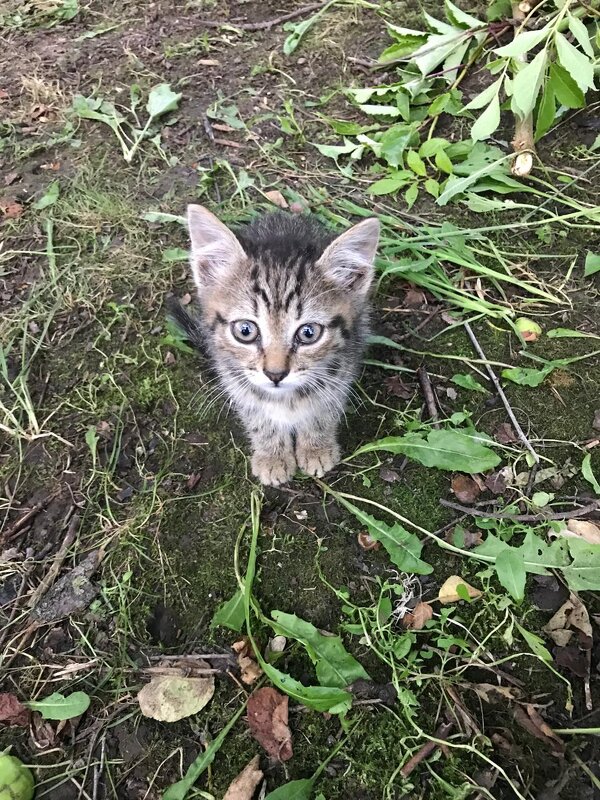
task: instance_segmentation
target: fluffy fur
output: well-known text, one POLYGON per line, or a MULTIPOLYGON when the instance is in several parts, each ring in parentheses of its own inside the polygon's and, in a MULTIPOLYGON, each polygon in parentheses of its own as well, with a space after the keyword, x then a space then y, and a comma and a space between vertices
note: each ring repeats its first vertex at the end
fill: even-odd
POLYGON ((288 481, 298 467, 309 474, 321 476, 340 460, 337 431, 352 382, 357 376, 368 331, 369 295, 380 226, 375 218, 362 221, 335 239, 310 217, 280 213, 268 214, 233 233, 205 208, 191 204, 188 209, 188 223, 191 240, 191 265, 200 303, 201 338, 222 384, 251 441, 253 474, 264 484, 277 485, 288 481))

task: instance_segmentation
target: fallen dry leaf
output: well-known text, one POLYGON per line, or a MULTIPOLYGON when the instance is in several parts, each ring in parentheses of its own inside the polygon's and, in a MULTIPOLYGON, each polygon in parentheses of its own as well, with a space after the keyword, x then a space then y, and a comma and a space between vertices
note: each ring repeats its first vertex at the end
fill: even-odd
POLYGON ((0 721, 5 725, 14 725, 24 727, 28 727, 31 714, 30 710, 23 705, 13 693, 0 693, 0 721))
POLYGON ((288 696, 280 693, 272 687, 264 687, 253 692, 248 701, 247 710, 247 717, 250 730, 253 736, 265 750, 270 757, 281 762, 289 760, 293 754, 291 734, 288 724, 288 696))
POLYGON ((568 599, 542 629, 559 647, 563 647, 570 643, 574 633, 577 631, 580 648, 586 650, 592 649, 592 628, 587 609, 575 594, 571 593, 568 599))
POLYGON ((469 684, 469 687, 485 702, 492 704, 500 700, 504 703, 507 701, 513 701, 518 700, 522 693, 517 687, 509 687, 486 683, 469 684))
POLYGON ((486 476, 485 483, 486 488, 494 494, 499 495, 505 492, 507 487, 513 478, 513 474, 512 467, 507 466, 486 476))
POLYGON ((558 531, 559 536, 571 536, 582 539, 591 544, 600 544, 600 527, 591 521, 571 519, 567 521, 566 529, 558 531))
POLYGON ((24 210, 23 205, 15 201, 8 202, 0 202, 0 213, 7 219, 14 219, 18 218, 22 215, 24 210))
POLYGON ((367 532, 363 531, 358 534, 357 540, 360 547, 365 550, 376 550, 380 549, 380 543, 371 537, 367 532))
POLYGON ((451 479, 451 489, 458 500, 462 503, 470 504, 474 503, 479 496, 481 490, 477 482, 471 476, 457 472, 451 479))
POLYGON ((424 292, 415 288, 409 288, 404 296, 403 305, 409 308, 419 308, 427 303, 427 299, 424 292))
POLYGON ((5 175, 4 180, 4 186, 8 186, 14 183, 20 177, 18 172, 10 172, 5 175))
POLYGON ((264 774, 259 767, 259 757, 257 754, 239 774, 229 786, 222 800, 252 800, 254 793, 264 774))
POLYGON ((232 645, 232 649, 236 652, 238 664, 240 671, 241 681, 248 685, 252 685, 264 673, 253 657, 253 651, 249 639, 245 637, 232 645))
POLYGON ((459 576, 453 575, 448 578, 439 589, 438 598, 439 602, 443 604, 448 604, 457 602, 462 599, 456 590, 460 586, 465 588, 469 598, 474 599, 481 596, 482 592, 469 584, 459 576))
MULTIPOLYGON (((188 677, 182 676, 177 668, 172 668, 173 674, 158 675, 154 677, 142 688, 137 697, 142 715, 163 722, 174 722, 198 713, 212 698, 215 688, 214 678, 212 675, 205 677, 188 677)), ((197 661, 195 666, 209 668, 205 662, 197 661)))
POLYGON ((474 548, 482 543, 482 534, 480 530, 475 531, 475 532, 463 529, 459 526, 458 526, 446 532, 445 537, 446 541, 462 549, 468 550, 474 548))
POLYGON ((504 422, 497 426, 494 432, 494 437, 499 444, 509 444, 518 441, 518 437, 510 423, 504 422))
POLYGON ((284 209, 288 209, 289 205, 285 198, 279 190, 271 190, 264 193, 265 197, 272 203, 280 208, 284 209))
POLYGON ((389 483, 393 483, 397 482, 401 479, 399 473, 394 470, 389 468, 385 466, 382 466, 379 471, 379 475, 382 480, 389 483))
POLYGON ((395 375, 389 377, 384 380, 384 385, 386 394, 406 400, 411 398, 415 391, 414 387, 407 384, 401 379, 399 375, 395 375))
POLYGON ((554 756, 559 757, 563 757, 565 750, 564 742, 559 738, 532 705, 528 704, 525 706, 526 712, 522 707, 518 705, 513 708, 513 715, 518 724, 531 734, 545 743, 549 748, 554 756))
POLYGON ((424 626, 433 616, 433 610, 430 604, 425 602, 419 602, 412 611, 407 613, 402 619, 402 625, 406 628, 412 630, 421 630, 424 626))

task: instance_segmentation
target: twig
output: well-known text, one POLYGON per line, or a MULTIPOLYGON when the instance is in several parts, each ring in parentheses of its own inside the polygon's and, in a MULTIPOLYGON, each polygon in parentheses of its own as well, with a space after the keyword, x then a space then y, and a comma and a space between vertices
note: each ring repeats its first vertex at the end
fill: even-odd
POLYGON ((515 431, 521 441, 532 456, 537 465, 541 459, 531 444, 516 418, 514 413, 498 379, 488 362, 484 352, 475 335, 469 323, 465 321, 463 325, 476 352, 483 361, 489 376, 504 406, 513 425, 515 431))
POLYGON ((535 463, 531 469, 526 488, 524 493, 525 497, 530 497, 534 487, 535 483, 536 476, 539 469, 539 463, 535 463))
POLYGON ((6 531, 2 535, 1 540, 10 540, 13 536, 24 528, 34 516, 35 516, 42 510, 57 496, 58 492, 55 492, 48 495, 29 509, 6 531))
POLYGON ((425 367, 422 366, 417 369, 417 375, 425 400, 427 408, 433 427, 438 429, 440 426, 436 402, 431 381, 425 367))
MULTIPOLYGON (((421 762, 429 756, 435 749, 439 747, 439 741, 428 740, 421 748, 402 768, 400 773, 403 778, 407 778, 421 762)), ((439 740, 446 740, 451 731, 454 726, 453 722, 440 724, 433 737, 439 740)))
POLYGON ((272 27, 320 9, 327 5, 329 0, 326 2, 320 2, 311 4, 300 8, 293 11, 270 20, 252 23, 235 23, 227 21, 203 20, 200 24, 210 28, 219 28, 226 25, 247 31, 254 31, 267 30, 272 27))
POLYGON ((55 580, 63 564, 69 549, 75 540, 79 525, 80 519, 79 514, 74 514, 70 521, 67 531, 59 549, 54 558, 49 570, 29 599, 26 605, 30 608, 34 608, 37 604, 39 600, 48 590, 55 580))
POLYGON ((570 511, 560 512, 533 514, 520 514, 516 515, 499 512, 487 511, 483 511, 446 500, 440 498, 439 503, 443 506, 472 516, 496 519, 504 519, 521 522, 535 522, 542 523, 547 521, 556 520, 574 519, 582 517, 589 513, 597 510, 600 506, 600 501, 595 501, 585 506, 570 511))

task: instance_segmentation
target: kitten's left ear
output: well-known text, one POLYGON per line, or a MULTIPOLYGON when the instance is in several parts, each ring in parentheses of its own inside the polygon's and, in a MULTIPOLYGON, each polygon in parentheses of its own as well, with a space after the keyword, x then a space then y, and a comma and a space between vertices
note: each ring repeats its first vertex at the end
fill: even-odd
POLYGON ((221 275, 238 263, 243 262, 246 258, 246 254, 233 232, 204 207, 199 205, 189 205, 187 209, 187 219, 191 242, 191 265, 193 274, 197 287, 201 291, 208 280, 218 281, 221 275))
POLYGON ((378 243, 380 227, 379 221, 375 218, 369 218, 355 225, 336 238, 325 250, 317 263, 329 279, 341 287, 363 294, 368 293, 374 274, 374 264, 378 243))

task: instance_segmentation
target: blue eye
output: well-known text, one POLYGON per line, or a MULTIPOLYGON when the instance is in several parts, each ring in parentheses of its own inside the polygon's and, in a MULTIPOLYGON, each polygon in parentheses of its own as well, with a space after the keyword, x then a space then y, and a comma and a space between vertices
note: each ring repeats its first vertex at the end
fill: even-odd
POLYGON ((317 323, 308 323, 301 326, 297 331, 295 337, 297 343, 305 345, 313 344, 319 340, 324 330, 323 326, 317 323))
POLYGON ((259 337, 259 328, 254 322, 247 320, 239 320, 231 323, 231 330, 233 335, 238 341, 247 344, 252 343, 259 337))

